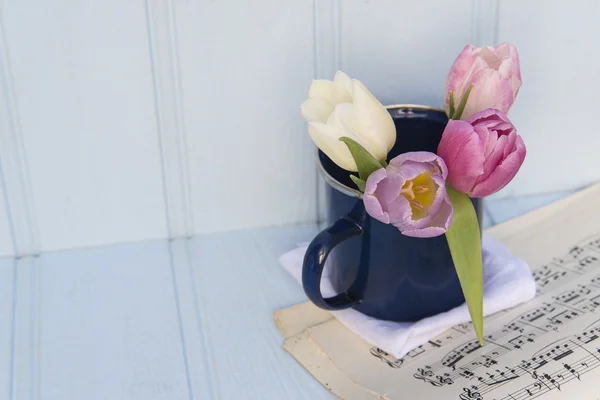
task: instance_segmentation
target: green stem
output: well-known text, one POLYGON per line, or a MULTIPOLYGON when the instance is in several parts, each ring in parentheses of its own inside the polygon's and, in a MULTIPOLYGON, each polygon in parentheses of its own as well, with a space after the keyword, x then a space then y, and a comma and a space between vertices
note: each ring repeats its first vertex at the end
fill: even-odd
POLYGON ((460 120, 462 116, 465 107, 471 91, 474 85, 470 85, 460 102, 458 107, 452 118, 452 119, 456 120, 460 120))

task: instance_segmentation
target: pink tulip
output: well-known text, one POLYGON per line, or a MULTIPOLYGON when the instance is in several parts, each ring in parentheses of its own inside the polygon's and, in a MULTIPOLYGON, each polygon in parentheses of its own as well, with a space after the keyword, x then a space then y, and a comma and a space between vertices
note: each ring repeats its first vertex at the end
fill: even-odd
POLYGON ((522 138, 518 135, 514 126, 503 112, 495 109, 487 109, 472 116, 465 121, 453 120, 449 121, 443 133, 438 149, 437 154, 444 159, 448 168, 448 183, 460 192, 466 193, 473 197, 483 197, 493 194, 507 185, 514 177, 524 161, 526 154, 526 149, 522 138))
POLYGON ((391 223, 405 235, 415 237, 427 238, 441 235, 447 231, 452 221, 453 209, 445 188, 445 181, 447 174, 447 169, 443 160, 435 154, 428 152, 408 152, 400 155, 391 160, 388 166, 371 173, 367 179, 365 193, 363 199, 366 211, 374 218, 387 224, 391 223))
POLYGON ((449 96, 452 91, 456 108, 470 84, 473 86, 461 119, 466 119, 478 112, 490 108, 495 108, 507 113, 514 102, 522 82, 518 54, 516 49, 511 43, 503 43, 494 48, 489 46, 479 48, 469 45, 465 47, 454 62, 447 77, 445 92, 445 106, 447 113, 449 109, 449 96))

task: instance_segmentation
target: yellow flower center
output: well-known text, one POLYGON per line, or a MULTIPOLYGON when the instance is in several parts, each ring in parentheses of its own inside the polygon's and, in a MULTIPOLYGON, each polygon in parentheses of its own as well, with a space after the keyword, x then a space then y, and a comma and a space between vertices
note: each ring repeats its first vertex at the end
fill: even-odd
POLYGON ((412 210, 412 216, 413 220, 417 220, 426 217, 428 209, 434 201, 437 188, 437 184, 432 180, 432 171, 428 171, 419 175, 413 179, 406 182, 400 190, 400 194, 402 195, 408 200, 412 210))

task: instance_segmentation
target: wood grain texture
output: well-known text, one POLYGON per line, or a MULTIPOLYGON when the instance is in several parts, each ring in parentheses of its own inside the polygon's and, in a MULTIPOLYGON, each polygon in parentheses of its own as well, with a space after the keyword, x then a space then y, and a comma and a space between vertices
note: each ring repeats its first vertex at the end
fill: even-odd
MULTIPOLYGON (((171 270, 167 241, 148 241, 142 243, 107 246, 91 249, 43 254, 39 260, 39 317, 38 382, 31 385, 42 394, 38 398, 50 400, 79 399, 117 400, 186 399, 190 398, 171 270)), ((16 358, 22 358, 23 354, 17 353, 16 358)))
POLYGON ((14 281, 14 260, 6 258, 0 260, 0 397, 6 399, 11 399, 12 383, 12 374, 14 358, 13 355, 13 339, 14 293, 13 289, 14 281))
POLYGON ((13 255, 35 254, 39 253, 39 239, 34 215, 30 182, 22 138, 21 119, 16 99, 13 74, 5 32, 4 22, 0 14, 0 197, 0 255, 15 254, 13 255))
POLYGON ((257 229, 198 236, 192 239, 190 247, 200 305, 204 310, 205 324, 202 329, 212 349, 213 356, 211 365, 219 394, 221 399, 274 399, 331 399, 334 398, 281 348, 283 339, 272 320, 274 310, 300 302, 305 298, 300 286, 279 264, 277 260, 280 255, 293 248, 299 243, 311 240, 317 232, 314 225, 293 227, 257 229))
POLYGON ((208 324, 205 315, 206 303, 200 301, 200 294, 197 287, 196 271, 193 267, 191 246, 192 241, 182 238, 169 241, 170 267, 172 271, 178 309, 178 315, 181 331, 181 339, 185 354, 185 361, 190 393, 190 399, 220 399, 219 388, 215 383, 215 371, 211 366, 216 355, 221 352, 212 346, 205 331, 208 324))
POLYGON ((313 4, 310 0, 287 2, 276 0, 239 0, 234 3, 220 1, 192 2, 176 2, 175 13, 180 55, 184 110, 190 170, 195 233, 201 233, 317 220, 315 151, 299 109, 307 94, 314 72, 313 4))
MULTIPOLYGON (((159 241, 104 246, 91 249, 44 253, 38 258, 26 257, 18 261, 0 259, 0 361, 0 393, 11 393, 5 398, 56 400, 71 399, 208 399, 272 400, 289 399, 333 399, 331 395, 282 349, 283 338, 272 319, 273 311, 305 301, 305 296, 300 286, 278 263, 281 254, 313 238, 319 229, 313 224, 256 229, 200 235, 189 240, 159 241)), ((508 209, 520 213, 549 199, 531 197, 503 208, 497 205, 509 200, 486 202, 491 213, 508 209)))
MULTIPOLYGON (((341 0, 319 0, 314 2, 314 78, 332 80, 336 72, 340 69, 341 21, 340 8, 341 0)), ((316 219, 319 221, 324 221, 326 217, 326 184, 324 180, 320 175, 317 168, 316 173, 317 177, 316 180, 317 202, 316 219)))
POLYGON ((547 205, 564 198, 573 193, 574 192, 559 192, 547 194, 528 196, 524 196, 517 198, 496 199, 486 200, 485 205, 487 213, 491 216, 493 222, 492 225, 499 224, 508 220, 522 215, 547 205))
POLYGON ((340 5, 341 23, 341 68, 352 77, 361 80, 383 104, 411 103, 442 106, 444 83, 448 70, 456 56, 465 45, 471 42, 472 0, 462 0, 450 2, 442 0, 415 2, 406 2, 394 0, 380 1, 342 1, 340 5))
POLYGON ((193 224, 188 162, 187 157, 187 147, 183 111, 178 44, 174 17, 173 0, 146 0, 147 26, 153 75, 156 116, 159 138, 162 174, 164 189, 169 237, 190 237, 193 233, 193 224))
POLYGON ((596 38, 600 36, 600 2, 593 0, 578 1, 576 5, 558 0, 534 0, 526 2, 515 0, 501 0, 499 10, 499 23, 498 40, 514 42, 519 51, 523 84, 516 102, 510 112, 510 117, 523 137, 527 147, 527 157, 518 175, 499 195, 505 197, 576 189, 600 179, 600 158, 597 153, 600 146, 600 135, 594 120, 600 106, 598 95, 600 91, 600 57, 597 51, 596 38))
POLYGON ((39 372, 39 342, 41 305, 40 300, 40 258, 28 256, 14 261, 14 310, 12 350, 11 399, 36 399, 40 397, 39 372))
POLYGON ((471 26, 472 30, 470 43, 475 46, 493 46, 497 44, 498 26, 498 18, 499 0, 473 0, 472 7, 472 19, 471 26))
POLYGON ((50 3, 37 0, 4 1, 2 15, 9 58, 11 63, 17 104, 20 115, 24 147, 30 172, 33 199, 42 250, 51 250, 167 236, 153 97, 151 70, 144 4, 142 0, 124 2, 119 0, 95 1, 61 0, 50 3))
POLYGON ((13 241, 10 229, 10 222, 8 217, 6 200, 4 188, 0 184, 0 257, 2 257, 14 255, 13 241))

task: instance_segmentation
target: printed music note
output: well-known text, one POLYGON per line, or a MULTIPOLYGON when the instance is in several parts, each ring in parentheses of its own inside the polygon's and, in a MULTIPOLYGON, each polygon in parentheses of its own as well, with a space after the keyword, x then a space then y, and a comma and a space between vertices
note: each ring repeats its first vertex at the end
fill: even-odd
POLYGON ((422 368, 418 368, 417 373, 413 374, 413 377, 416 379, 421 380, 426 383, 430 383, 433 387, 434 386, 438 387, 443 385, 443 384, 439 379, 439 375, 438 377, 434 377, 434 373, 430 370, 426 370, 422 368))
POLYGON ((579 268, 577 269, 582 269, 591 265, 597 261, 598 261, 597 257, 593 256, 586 256, 579 261, 579 268))
POLYGON ((398 359, 379 348, 373 347, 370 351, 372 355, 378 358, 389 366, 393 368, 400 368, 405 360, 403 359, 398 359))
POLYGON ((579 316, 579 313, 575 311, 566 309, 559 313, 548 318, 548 319, 552 325, 561 325, 579 316))
POLYGON ((544 290, 548 289, 558 283, 562 283, 568 281, 570 278, 570 273, 562 269, 555 267, 551 267, 547 265, 534 271, 533 275, 539 290, 544 290))
POLYGON ((560 391, 561 390, 561 386, 558 380, 546 373, 545 375, 544 373, 540 379, 542 378, 544 379, 552 385, 552 386, 560 391))
POLYGON ((469 379, 473 379, 475 376, 476 375, 472 372, 468 370, 461 370, 461 372, 459 372, 459 375, 465 378, 469 379))
POLYGON ((535 339, 521 335, 518 336, 513 338, 508 341, 508 343, 514 347, 516 349, 521 349, 524 344, 529 343, 533 343, 535 339))
POLYGON ((581 381, 579 372, 577 371, 569 365, 567 364, 563 364, 564 368, 569 372, 575 376, 579 381, 580 379, 581 381))
POLYGON ((533 396, 535 394, 539 393, 542 389, 543 385, 539 382, 535 382, 535 383, 526 388, 526 391, 529 396, 533 396))
POLYGON ((429 359, 439 352, 433 351, 452 342, 447 351, 443 351, 436 362, 429 362, 431 367, 415 368, 414 378, 429 384, 420 386, 431 391, 431 398, 459 398, 463 400, 519 400, 543 398, 544 394, 550 391, 559 391, 567 393, 572 384, 593 385, 594 378, 587 379, 586 373, 600 367, 600 320, 596 314, 600 309, 600 236, 595 239, 594 249, 586 245, 572 247, 567 255, 554 258, 553 262, 536 269, 533 273, 539 288, 543 287, 545 291, 542 297, 505 314, 487 326, 485 335, 486 345, 481 347, 475 337, 471 324, 462 324, 447 333, 409 352, 406 359, 423 355, 423 359, 429 359), (454 388, 453 397, 445 395, 450 388, 454 388))
POLYGON ((518 322, 514 322, 506 326, 510 330, 522 333, 524 332, 524 329, 521 323, 518 322))
POLYGON ((554 297, 556 300, 566 304, 577 304, 581 299, 585 300, 585 297, 591 293, 591 289, 582 285, 580 288, 561 293, 560 295, 554 297))
POLYGON ((426 351, 423 347, 424 346, 420 346, 415 349, 414 349, 407 353, 407 357, 408 356, 412 358, 416 357, 426 351))
POLYGON ((473 388, 463 388, 463 393, 460 394, 459 397, 462 400, 481 400, 483 399, 481 394, 476 390, 478 390, 476 386, 471 387, 473 388))
POLYGON ((600 238, 598 239, 588 241, 585 245, 589 246, 593 248, 600 248, 600 238))

